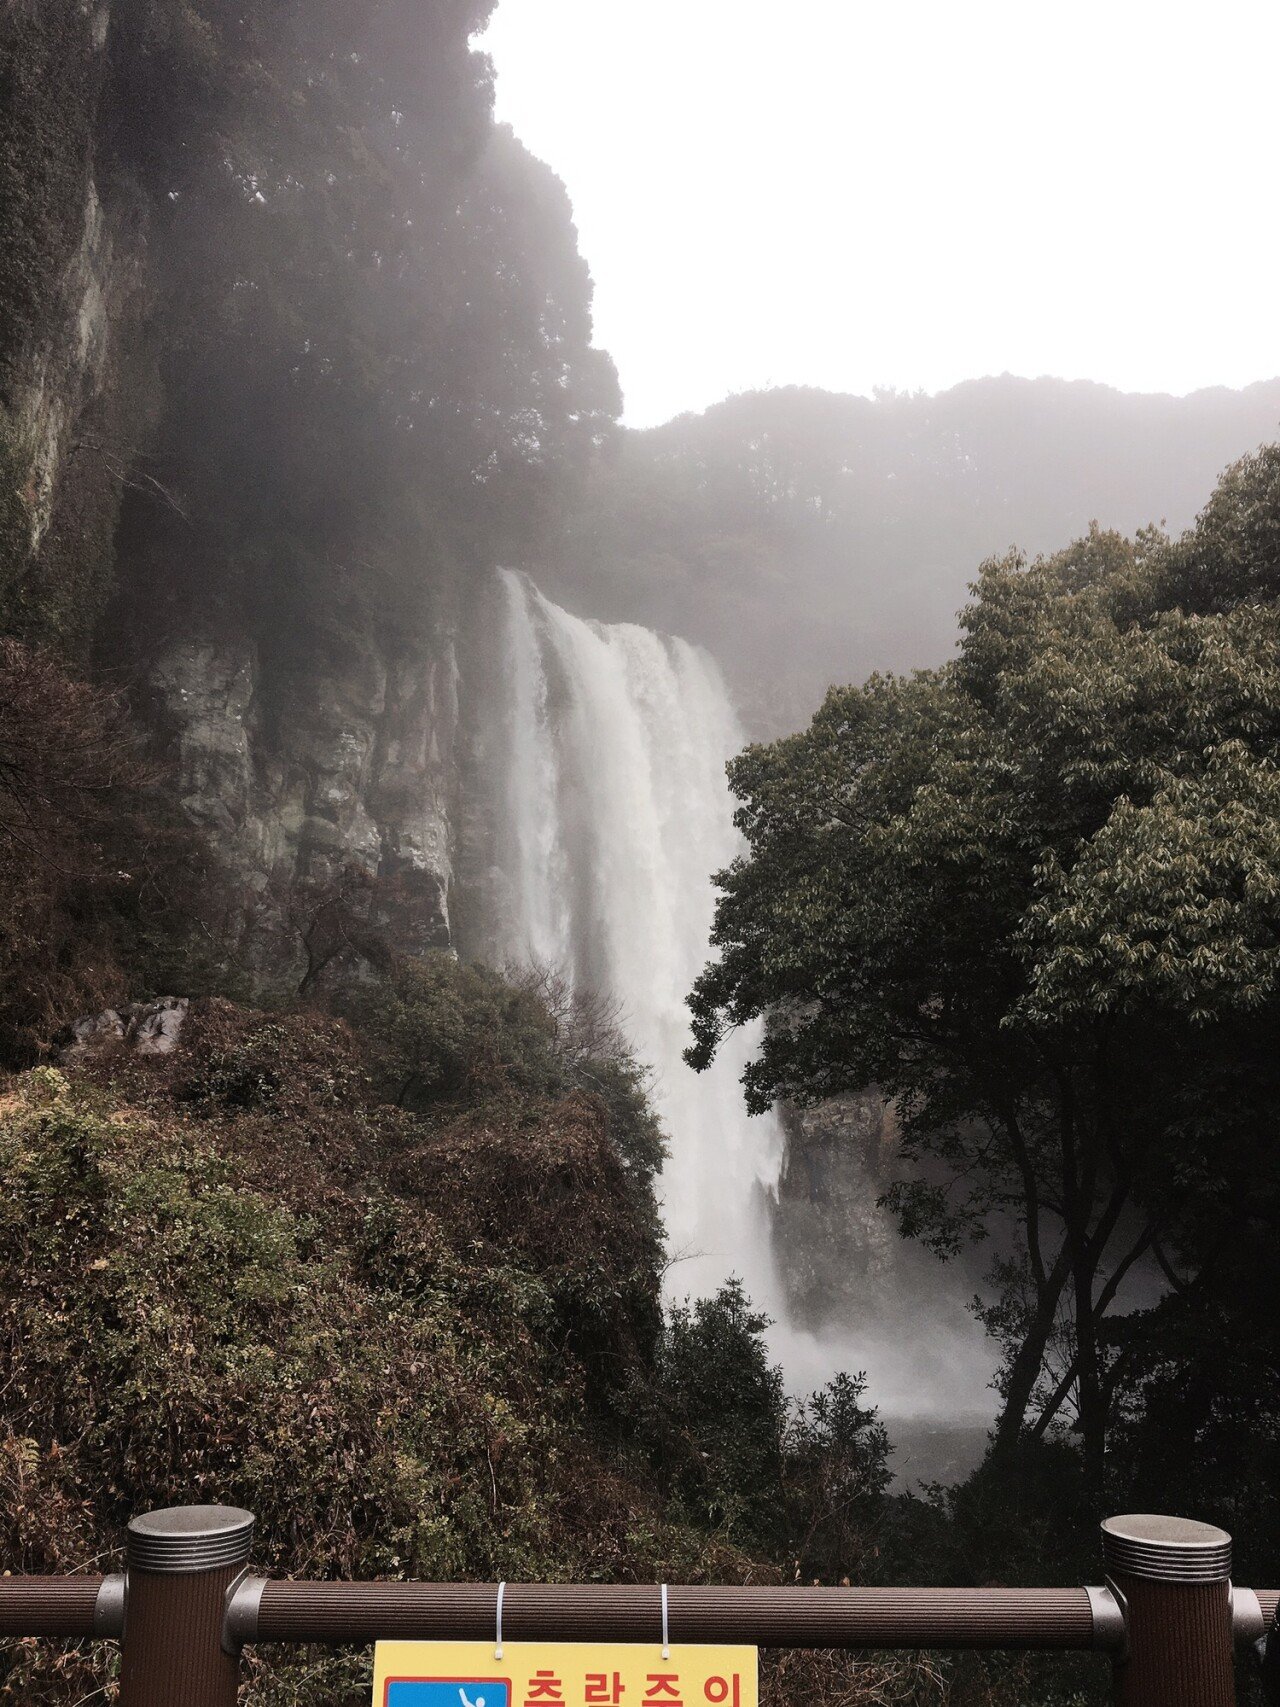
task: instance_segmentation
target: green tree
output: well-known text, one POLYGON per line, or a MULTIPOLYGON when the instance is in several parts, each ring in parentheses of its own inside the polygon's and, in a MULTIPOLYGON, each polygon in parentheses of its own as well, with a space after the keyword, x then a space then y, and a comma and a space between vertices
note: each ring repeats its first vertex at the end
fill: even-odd
POLYGON ((787 1405, 780 1368, 770 1363, 763 1336, 769 1317, 753 1309, 740 1280, 732 1278, 712 1297, 675 1305, 668 1312, 656 1359, 653 1415, 650 1424, 656 1463, 682 1511, 733 1541, 767 1548, 778 1537, 783 1521, 782 1484, 787 1405))
POLYGON ((883 1527, 883 1497, 892 1479, 887 1463, 890 1442, 875 1410, 861 1403, 866 1388, 865 1377, 841 1372, 824 1387, 794 1404, 785 1437, 785 1491, 788 1514, 788 1546, 795 1577, 806 1580, 865 1580, 873 1573, 875 1543, 883 1527))
POLYGON ((713 941, 721 953, 696 982, 691 1063, 706 1067, 726 1030, 764 1015, 768 1030, 743 1079, 750 1108, 880 1086, 901 1111, 904 1157, 918 1168, 890 1194, 904 1230, 948 1255, 968 1239, 992 1241, 992 1285, 979 1309, 1005 1348, 998 1450, 1074 1411, 1092 1487, 1103 1475, 1108 1422, 1138 1362, 1114 1319, 1126 1276, 1157 1264, 1177 1289, 1211 1293, 1231 1252, 1274 1217, 1278 1182, 1270 1118, 1280 1087, 1273 1035, 1280 1012, 1280 447, 1230 469, 1194 529, 1176 543, 1150 532, 1131 542, 1097 530, 1053 559, 988 562, 975 586, 956 660, 940 669, 833 691, 806 732, 741 755, 729 770, 749 851, 723 874, 713 941))
POLYGON ((889 1440, 873 1409, 862 1404, 866 1380, 841 1372, 822 1389, 796 1401, 786 1397, 781 1367, 771 1362, 764 1336, 770 1319, 754 1309, 739 1280, 733 1277, 712 1297, 671 1306, 658 1345, 651 1399, 644 1405, 645 1427, 657 1473, 689 1520, 773 1557, 794 1579, 838 1581, 872 1574, 874 1542, 884 1524, 889 1440))
POLYGON ((392 623, 439 610, 447 584, 495 561, 513 562, 558 521, 575 476, 615 419, 621 403, 610 359, 591 347, 590 284, 562 184, 491 117, 491 66, 469 43, 489 15, 489 0, 424 7, 415 0, 376 0, 370 5, 225 5, 222 0, 127 0, 113 34, 109 145, 118 169, 143 183, 150 201, 163 405, 155 436, 156 465, 182 498, 183 516, 141 498, 126 509, 121 567, 151 608, 155 578, 180 579, 183 596, 252 610, 285 638, 328 600, 356 597, 392 623))

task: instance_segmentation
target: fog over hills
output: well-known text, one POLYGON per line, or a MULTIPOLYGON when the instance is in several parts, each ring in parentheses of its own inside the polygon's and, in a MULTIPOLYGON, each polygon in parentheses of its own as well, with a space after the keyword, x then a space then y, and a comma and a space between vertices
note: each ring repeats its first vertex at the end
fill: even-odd
POLYGON ((745 393, 647 431, 621 431, 591 476, 585 503, 572 522, 567 556, 534 566, 546 590, 583 614, 665 628, 711 646, 731 677, 754 734, 770 734, 804 722, 829 683, 935 664, 948 654, 968 584, 982 559, 1017 548, 1029 554, 1053 551, 1096 522, 1128 533, 1153 523, 1178 532, 1193 520, 1223 467, 1274 435, 1280 420, 1280 378, 1239 389, 1213 388, 1182 397, 1126 394, 1093 382, 1005 376, 970 381, 937 395, 882 392, 871 398, 797 387, 745 393))

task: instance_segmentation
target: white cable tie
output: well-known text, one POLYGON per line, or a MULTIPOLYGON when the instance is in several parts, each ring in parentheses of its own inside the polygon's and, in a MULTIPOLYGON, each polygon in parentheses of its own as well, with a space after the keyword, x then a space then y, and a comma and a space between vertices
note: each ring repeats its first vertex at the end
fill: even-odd
POLYGON ((495 1660, 502 1660, 503 1656, 502 1618, 506 1582, 502 1581, 498 1584, 496 1600, 496 1631, 495 1660))
POLYGON ((662 1659, 667 1662, 670 1656, 669 1651, 668 1587, 665 1582, 660 1585, 661 1593, 662 1639, 662 1659))

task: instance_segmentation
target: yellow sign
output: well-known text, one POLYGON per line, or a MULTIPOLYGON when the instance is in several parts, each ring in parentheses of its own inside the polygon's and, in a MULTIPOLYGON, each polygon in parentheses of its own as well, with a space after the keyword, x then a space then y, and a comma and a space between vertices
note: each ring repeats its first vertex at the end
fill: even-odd
POLYGON ((499 1659, 493 1642, 446 1643, 384 1640, 376 1646, 373 1707, 757 1707, 757 1649, 746 1646, 671 1645, 665 1659, 661 1644, 553 1644, 505 1642, 499 1659))

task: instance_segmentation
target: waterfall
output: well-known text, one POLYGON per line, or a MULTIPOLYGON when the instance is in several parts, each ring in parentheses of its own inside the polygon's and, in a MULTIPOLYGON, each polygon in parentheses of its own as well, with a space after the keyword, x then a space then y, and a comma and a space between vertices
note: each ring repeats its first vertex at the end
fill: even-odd
MULTIPOLYGON (((839 1369, 867 1371, 873 1398, 895 1415, 979 1420, 972 1434, 980 1452, 989 1411, 990 1350, 966 1306, 972 1287, 922 1273, 931 1260, 915 1248, 898 1257, 888 1297, 869 1287, 848 1319, 812 1331, 789 1319, 785 1286, 775 1266, 772 1212, 785 1142, 778 1118, 746 1116, 739 1078, 760 1037, 753 1027, 727 1038, 710 1070, 696 1075, 682 1060, 689 1037, 688 991, 707 957, 714 906, 712 876, 741 849, 723 766, 745 740, 716 664, 700 647, 635 626, 577 619, 542 595, 526 575, 502 572, 501 666, 493 698, 495 883, 489 922, 490 948, 497 958, 555 968, 574 986, 615 997, 636 1056, 654 1071, 653 1098, 671 1149, 659 1186, 670 1259, 666 1290, 673 1298, 708 1296, 731 1273, 740 1277, 755 1305, 774 1319, 768 1342, 793 1391, 811 1391, 839 1369)), ((898 1237, 872 1194, 863 1218, 898 1237)))
POLYGON ((757 1038, 749 1031, 729 1040, 711 1070, 697 1075, 681 1059, 689 1040, 688 991, 706 959, 714 906, 713 873, 728 864, 740 847, 723 767, 744 741, 717 666, 701 648, 630 624, 608 624, 576 618, 544 597, 526 576, 505 570, 498 860, 507 901, 501 948, 507 957, 558 968, 571 984, 608 994, 622 1005, 623 1024, 638 1057, 653 1070, 653 1097, 671 1148, 659 1185, 669 1251, 668 1291, 675 1297, 706 1295, 730 1274, 739 1274, 756 1304, 778 1315, 767 1215, 781 1160, 782 1136, 775 1117, 747 1117, 738 1079, 757 1038))

